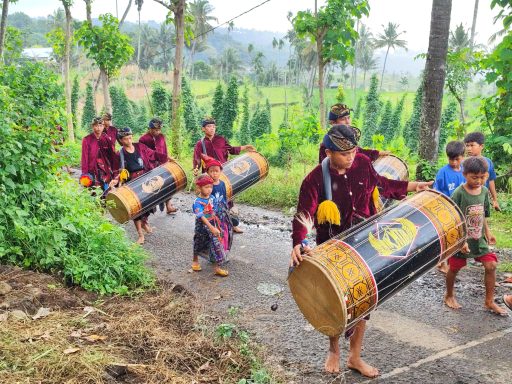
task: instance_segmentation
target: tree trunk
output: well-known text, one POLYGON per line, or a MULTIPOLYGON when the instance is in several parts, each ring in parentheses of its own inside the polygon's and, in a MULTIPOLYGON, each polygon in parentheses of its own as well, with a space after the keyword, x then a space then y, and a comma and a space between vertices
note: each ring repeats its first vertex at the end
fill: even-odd
POLYGON ((3 49, 4 45, 5 35, 7 24, 7 20, 8 10, 9 0, 3 0, 2 12, 0 26, 0 62, 4 61, 3 60, 3 49))
POLYGON ((90 26, 92 26, 92 22, 91 11, 92 13, 91 6, 92 0, 84 0, 84 1, 86 4, 86 16, 87 22, 88 22, 90 26))
POLYGON ((174 68, 173 79, 172 108, 172 139, 171 144, 174 155, 179 156, 180 152, 180 125, 181 127, 180 116, 181 88, 181 79, 183 63, 184 37, 184 29, 185 25, 184 21, 185 15, 185 0, 176 0, 174 11, 176 32, 176 42, 174 68))
POLYGON ((136 73, 135 83, 134 83, 136 88, 138 84, 138 80, 140 69, 140 60, 141 52, 140 54, 141 48, 141 28, 140 15, 140 11, 139 9, 138 16, 138 39, 137 58, 137 65, 138 69, 136 73))
MULTIPOLYGON (((356 43, 355 46, 354 58, 353 71, 353 77, 352 81, 353 87, 353 105, 355 106, 357 102, 356 98, 357 76, 357 56, 359 52, 358 47, 358 43, 356 43)), ((356 29, 359 34, 359 18, 357 21, 356 28, 356 29)))
POLYGON ((322 39, 318 37, 317 42, 318 68, 318 75, 319 97, 319 102, 320 124, 322 129, 325 129, 326 123, 326 117, 324 97, 324 72, 325 64, 322 55, 323 55, 322 44, 322 39))
POLYGON ((383 78, 385 71, 386 64, 389 51, 390 47, 391 46, 388 46, 383 65, 383 68, 381 76, 381 80, 380 87, 379 91, 382 91, 383 78))
POLYGON ((129 0, 129 2, 125 11, 119 23, 119 29, 120 29, 125 20, 126 17, 128 13, 130 8, 131 8, 132 2, 134 0, 129 0))
POLYGON ((192 43, 190 54, 190 75, 191 79, 194 79, 194 60, 196 44, 196 40, 194 39, 192 43))
POLYGON ((421 179, 424 175, 421 160, 433 163, 437 160, 439 140, 439 133, 443 92, 446 73, 446 59, 448 47, 449 30, 452 4, 452 0, 433 0, 428 51, 425 68, 424 83, 424 94, 422 108, 420 134, 420 143, 419 154, 420 160, 417 170, 417 178, 421 179))
POLYGON ((106 73, 104 69, 100 68, 100 76, 102 84, 103 91, 104 97, 104 103, 105 111, 109 113, 112 113, 112 108, 110 96, 109 91, 109 80, 106 73))
POLYGON ((364 69, 363 76, 363 93, 365 90, 365 83, 366 75, 367 71, 365 70, 364 69))
POLYGON ((478 12, 479 0, 475 0, 473 17, 471 30, 470 39, 470 49, 472 53, 474 46, 474 41, 476 25, 477 16, 478 12))
POLYGON ((65 10, 66 19, 65 42, 64 65, 65 98, 66 100, 67 127, 68 133, 68 140, 73 143, 75 140, 74 134, 73 119, 71 104, 71 93, 70 74, 69 76, 70 68, 70 55, 71 25, 72 19, 69 5, 63 1, 63 5, 65 10))

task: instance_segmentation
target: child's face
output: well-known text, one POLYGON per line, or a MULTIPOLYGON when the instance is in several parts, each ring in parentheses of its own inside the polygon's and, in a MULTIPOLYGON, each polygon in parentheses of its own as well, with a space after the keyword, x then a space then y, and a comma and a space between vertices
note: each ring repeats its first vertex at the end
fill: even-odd
POLYGON ((199 187, 199 191, 201 195, 202 196, 207 198, 208 197, 211 195, 213 189, 213 185, 212 184, 209 184, 199 187))
POLYGON ((214 181, 215 182, 219 181, 221 170, 219 166, 212 166, 208 168, 207 173, 214 181))
POLYGON ((466 152, 468 156, 480 156, 482 152, 484 146, 483 144, 479 144, 476 142, 469 142, 465 144, 466 152))
POLYGON ((460 169, 460 166, 464 158, 462 155, 461 155, 454 158, 449 158, 448 162, 450 167, 453 169, 460 169))
POLYGON ((476 189, 479 188, 485 184, 488 175, 486 171, 485 173, 464 173, 464 176, 466 180, 466 184, 468 188, 472 189, 476 189))
POLYGON ((96 136, 100 136, 103 132, 104 131, 104 127, 103 123, 97 123, 93 125, 92 128, 93 131, 96 136))

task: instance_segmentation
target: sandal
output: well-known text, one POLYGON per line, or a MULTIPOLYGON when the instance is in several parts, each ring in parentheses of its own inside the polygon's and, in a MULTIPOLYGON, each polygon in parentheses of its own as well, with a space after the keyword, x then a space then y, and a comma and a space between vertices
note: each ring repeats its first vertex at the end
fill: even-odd
POLYGON ((215 275, 222 276, 220 277, 225 277, 229 275, 228 271, 220 268, 219 268, 215 270, 215 275))
POLYGON ((192 266, 192 270, 198 272, 202 270, 201 265, 198 263, 193 263, 192 266))

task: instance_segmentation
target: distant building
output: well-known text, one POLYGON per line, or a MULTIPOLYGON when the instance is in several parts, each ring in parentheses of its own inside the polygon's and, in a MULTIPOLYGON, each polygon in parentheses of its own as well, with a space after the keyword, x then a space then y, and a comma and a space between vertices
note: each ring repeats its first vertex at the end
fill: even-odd
POLYGON ((23 57, 30 60, 37 61, 44 61, 46 62, 51 60, 52 58, 53 49, 48 47, 43 47, 39 48, 27 48, 23 49, 22 53, 22 57, 23 57))

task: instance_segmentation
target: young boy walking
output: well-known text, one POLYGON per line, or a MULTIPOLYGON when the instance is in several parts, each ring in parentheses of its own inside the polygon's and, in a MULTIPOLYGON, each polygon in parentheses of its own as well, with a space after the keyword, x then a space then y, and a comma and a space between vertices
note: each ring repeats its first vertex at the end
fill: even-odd
MULTIPOLYGON (((464 142, 466 147, 466 151, 468 156, 481 156, 482 152, 484 148, 485 141, 485 137, 483 133, 479 132, 472 132, 465 135, 464 142)), ((488 165, 488 178, 485 185, 491 194, 492 204, 495 210, 499 211, 500 209, 497 197, 497 194, 495 185, 496 175, 494 167, 492 160, 486 157, 483 157, 486 161, 488 165)))
POLYGON ((449 270, 446 275, 446 291, 444 301, 447 306, 453 309, 461 308, 455 297, 454 287, 456 275, 466 264, 466 258, 473 258, 483 264, 484 268, 485 296, 485 309, 497 315, 506 316, 506 311, 494 302, 494 294, 496 278, 497 255, 489 251, 489 245, 494 245, 497 241, 491 233, 486 218, 490 216, 490 206, 488 189, 484 186, 488 173, 488 164, 482 156, 473 156, 466 159, 463 163, 463 174, 466 182, 458 187, 451 196, 454 202, 459 206, 465 217, 467 225, 467 241, 464 245, 462 253, 454 256, 448 260, 449 270))

